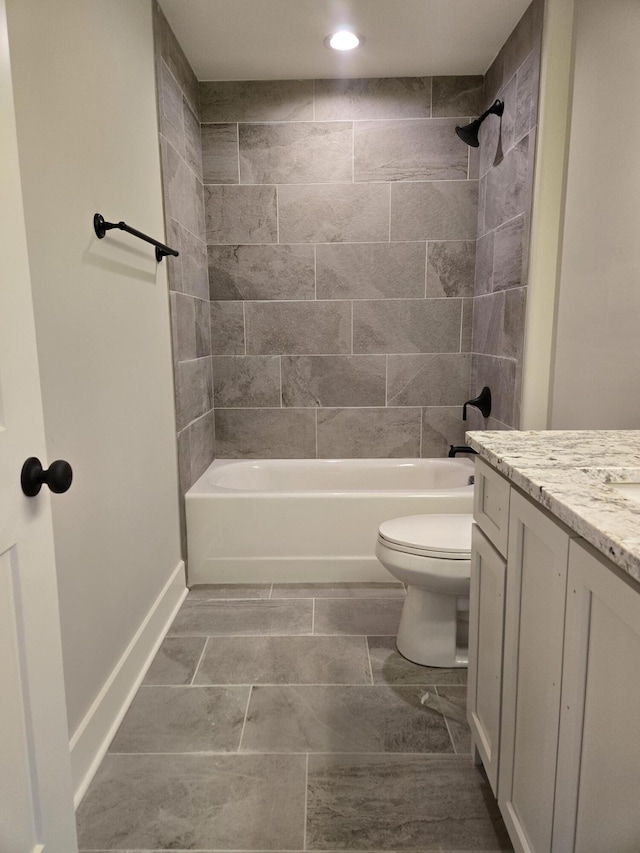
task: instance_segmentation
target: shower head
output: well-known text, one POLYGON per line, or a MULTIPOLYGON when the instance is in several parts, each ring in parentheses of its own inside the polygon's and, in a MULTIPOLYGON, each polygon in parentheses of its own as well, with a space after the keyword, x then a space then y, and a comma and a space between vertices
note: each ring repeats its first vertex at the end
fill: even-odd
POLYGON ((502 116, 504 109, 504 103, 497 99, 481 116, 465 126, 456 126, 455 130, 460 139, 468 145, 472 147, 479 147, 479 141, 478 137, 479 129, 484 120, 491 114, 502 116))

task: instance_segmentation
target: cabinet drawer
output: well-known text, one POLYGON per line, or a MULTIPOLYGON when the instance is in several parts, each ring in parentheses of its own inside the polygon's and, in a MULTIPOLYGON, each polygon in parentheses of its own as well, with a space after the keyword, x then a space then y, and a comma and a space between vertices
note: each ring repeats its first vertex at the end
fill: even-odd
POLYGON ((510 487, 508 481, 495 471, 482 460, 477 459, 475 469, 474 510, 474 519, 499 552, 505 555, 507 551, 510 487))

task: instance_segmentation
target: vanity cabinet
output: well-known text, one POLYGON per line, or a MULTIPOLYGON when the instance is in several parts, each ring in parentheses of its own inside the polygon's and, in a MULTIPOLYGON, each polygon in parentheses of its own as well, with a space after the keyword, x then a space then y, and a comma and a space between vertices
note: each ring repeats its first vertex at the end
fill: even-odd
POLYGON ((640 771, 640 586, 482 461, 478 459, 471 568, 468 717, 477 758, 482 761, 517 853, 625 853, 640 850, 640 810, 637 805, 640 771))

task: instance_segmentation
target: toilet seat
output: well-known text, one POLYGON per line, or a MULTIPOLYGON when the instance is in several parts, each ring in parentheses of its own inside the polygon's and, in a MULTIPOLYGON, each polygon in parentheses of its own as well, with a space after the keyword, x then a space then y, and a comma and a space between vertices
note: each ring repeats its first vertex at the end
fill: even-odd
POLYGON ((392 550, 419 556, 448 560, 470 560, 471 552, 471 538, 472 516, 468 514, 435 514, 411 516, 393 519, 384 522, 380 525, 378 539, 380 544, 392 550))

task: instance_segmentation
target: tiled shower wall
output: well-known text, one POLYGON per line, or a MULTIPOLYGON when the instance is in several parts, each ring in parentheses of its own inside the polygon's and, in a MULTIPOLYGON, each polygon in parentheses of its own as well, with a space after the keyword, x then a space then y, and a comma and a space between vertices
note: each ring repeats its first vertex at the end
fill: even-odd
MULTIPOLYGON (((167 258, 169 279, 176 400, 176 423, 181 497, 214 458, 214 430, 208 283, 204 223, 202 167, 197 80, 181 48, 158 6, 154 2, 154 27, 160 144, 167 242, 180 251, 179 258, 167 258)), ((184 553, 184 501, 180 498, 184 553)))
POLYGON ((477 161, 453 130, 480 112, 483 77, 200 83, 204 191, 211 309, 211 333, 216 457, 333 457, 440 456, 464 437, 460 406, 468 396, 471 366, 471 312, 473 300, 477 219, 477 161))
MULTIPOLYGON (((491 388, 493 399, 492 415, 485 425, 492 429, 519 427, 531 206, 533 181, 533 167, 537 118, 543 0, 534 0, 485 75, 483 111, 498 97, 505 102, 505 110, 501 122, 493 115, 486 120, 481 131, 477 256, 473 324, 472 395, 478 393, 485 384, 491 388)), ((481 428, 485 423, 477 411, 472 409, 469 428, 481 428)))

